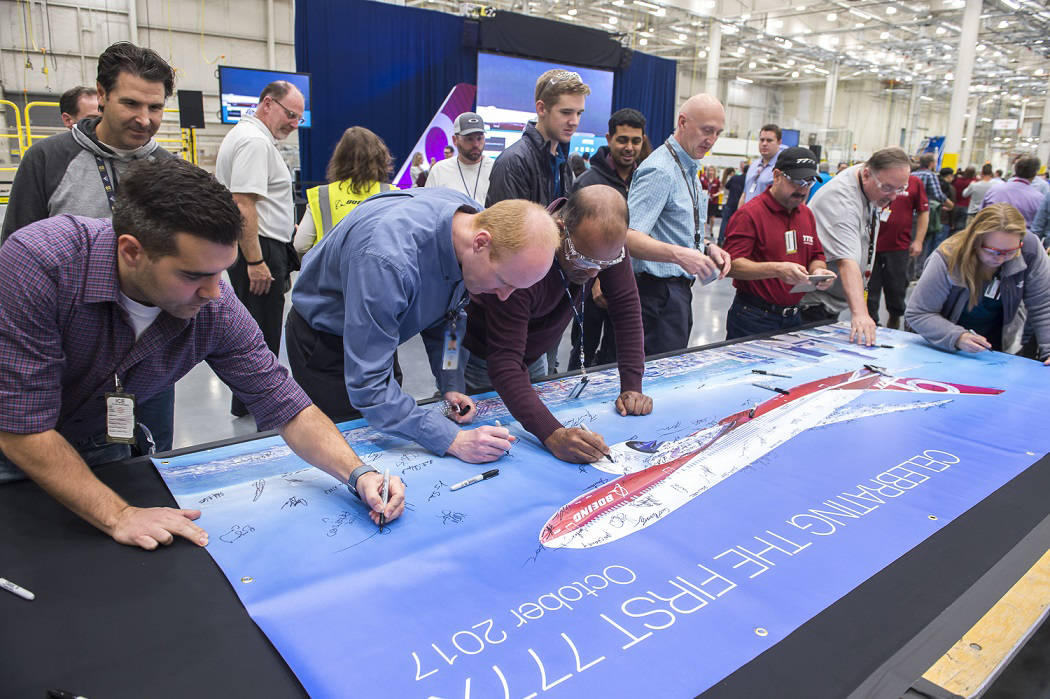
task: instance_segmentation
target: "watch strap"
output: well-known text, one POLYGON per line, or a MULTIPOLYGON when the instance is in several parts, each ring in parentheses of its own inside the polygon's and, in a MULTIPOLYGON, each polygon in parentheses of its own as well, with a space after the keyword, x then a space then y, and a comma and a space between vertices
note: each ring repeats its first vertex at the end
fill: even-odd
POLYGON ((358 480, 362 475, 373 472, 379 473, 378 469, 369 465, 362 465, 353 470, 346 481, 346 485, 351 494, 360 499, 360 495, 357 491, 356 485, 358 480))

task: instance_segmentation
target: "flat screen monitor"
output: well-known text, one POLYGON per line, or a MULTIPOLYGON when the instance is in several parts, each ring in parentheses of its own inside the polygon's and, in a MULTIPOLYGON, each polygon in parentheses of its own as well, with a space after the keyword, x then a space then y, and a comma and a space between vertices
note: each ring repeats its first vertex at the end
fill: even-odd
POLYGON ((782 129, 782 145, 789 147, 799 146, 800 134, 799 130, 791 129, 782 129))
POLYGON ((592 91, 586 99, 585 112, 570 144, 570 152, 591 154, 604 144, 611 108, 614 73, 610 71, 485 52, 478 52, 477 113, 484 119, 488 130, 484 153, 494 158, 519 139, 526 123, 536 117, 534 96, 536 80, 542 73, 552 69, 562 69, 577 72, 592 91))
POLYGON ((304 121, 299 128, 307 128, 311 127, 310 74, 225 66, 218 66, 221 121, 225 124, 236 124, 242 116, 253 113, 257 105, 259 95, 267 84, 278 80, 285 80, 295 85, 303 93, 305 105, 303 116, 304 121))

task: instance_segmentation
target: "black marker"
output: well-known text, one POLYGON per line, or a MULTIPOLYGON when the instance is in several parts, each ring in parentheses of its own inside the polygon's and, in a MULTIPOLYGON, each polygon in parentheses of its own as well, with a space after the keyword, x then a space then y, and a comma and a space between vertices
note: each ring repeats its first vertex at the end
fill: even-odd
POLYGON ((454 491, 481 481, 489 479, 499 474, 499 469, 492 469, 481 474, 476 475, 466 480, 460 482, 451 486, 450 490, 454 491))
MULTIPOLYGON (((607 453, 602 455, 611 463, 615 463, 615 462, 611 455, 607 453)), ((591 432, 585 423, 581 423, 580 428, 587 432, 591 432)))
POLYGON ((786 375, 759 369, 752 369, 751 372, 757 374, 779 377, 784 378, 793 378, 789 375, 786 375))
POLYGON ((767 390, 776 392, 782 395, 789 395, 789 391, 775 386, 771 386, 763 384, 756 383, 752 383, 753 386, 767 390))

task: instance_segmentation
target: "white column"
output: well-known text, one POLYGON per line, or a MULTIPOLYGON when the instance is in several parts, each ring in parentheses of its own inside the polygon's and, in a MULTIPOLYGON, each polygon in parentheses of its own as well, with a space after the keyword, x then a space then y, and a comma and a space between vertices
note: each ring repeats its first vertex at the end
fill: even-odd
POLYGON ((918 110, 919 100, 918 100, 920 89, 919 81, 915 80, 912 84, 912 88, 908 104, 905 145, 903 146, 908 152, 912 152, 917 146, 914 141, 918 110))
POLYGON ((837 94, 838 70, 838 62, 833 62, 830 67, 830 71, 827 77, 825 86, 823 120, 823 127, 825 134, 830 130, 833 117, 835 101, 837 94))
MULTIPOLYGON (((974 154, 974 142, 976 129, 976 125, 979 119, 978 111, 979 107, 979 101, 976 95, 970 99, 970 103, 967 112, 969 116, 966 123, 966 136, 962 145, 960 163, 960 167, 966 167, 970 165, 977 165, 973 162, 974 154)), ((980 168, 977 168, 979 174, 980 168)))
POLYGON ((942 166, 956 168, 959 164, 959 155, 962 138, 964 114, 969 93, 975 56, 980 17, 983 0, 966 0, 965 8, 958 48, 958 55, 952 97, 949 110, 949 119, 942 166))
POLYGON ((266 6, 267 14, 267 48, 268 66, 270 70, 276 70, 275 33, 275 25, 274 0, 267 0, 266 6))
MULTIPOLYGON (((137 15, 137 0, 128 0, 127 6, 128 12, 129 39, 130 43, 137 45, 139 44, 137 15)), ((80 31, 80 27, 78 25, 78 32, 80 31)))
POLYGON ((721 47, 721 25, 716 19, 712 18, 709 33, 710 50, 708 51, 706 72, 705 77, 705 92, 717 98, 719 97, 719 66, 721 47))
POLYGON ((1037 152, 1042 164, 1047 164, 1050 159, 1050 83, 1048 83, 1048 93, 1046 98, 1044 104, 1040 129, 1040 138, 1037 152))

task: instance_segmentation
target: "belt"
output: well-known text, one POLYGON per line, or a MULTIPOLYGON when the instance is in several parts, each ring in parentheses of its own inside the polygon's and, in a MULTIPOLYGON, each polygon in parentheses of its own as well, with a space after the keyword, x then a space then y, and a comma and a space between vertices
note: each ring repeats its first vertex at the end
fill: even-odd
POLYGON ((645 277, 658 282, 684 284, 684 285, 693 286, 695 282, 695 278, 683 276, 661 277, 645 272, 636 273, 636 277, 645 277))
POLYGON ((753 295, 737 291, 737 297, 741 302, 759 309, 765 312, 784 317, 792 317, 800 312, 800 308, 798 305, 790 306, 784 306, 771 303, 753 295))

